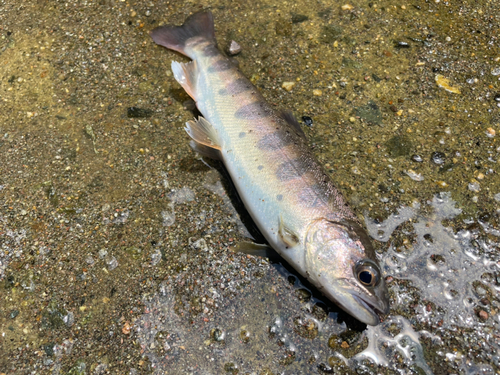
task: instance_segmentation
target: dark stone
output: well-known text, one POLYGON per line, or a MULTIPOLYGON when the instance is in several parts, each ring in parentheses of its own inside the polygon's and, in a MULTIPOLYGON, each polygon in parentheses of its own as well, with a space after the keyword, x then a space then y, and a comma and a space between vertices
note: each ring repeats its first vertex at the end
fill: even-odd
POLYGON ((494 97, 494 101, 498 103, 500 103, 500 93, 496 93, 494 97))
POLYGON ((323 27, 321 35, 320 40, 325 43, 331 43, 340 38, 343 32, 342 28, 336 25, 327 25, 323 27))
POLYGON ((54 351, 53 349, 55 344, 51 342, 52 343, 50 343, 43 345, 43 349, 46 354, 46 355, 50 357, 54 355, 54 351))
POLYGON ((127 117, 130 118, 148 118, 152 116, 153 112, 152 110, 142 108, 134 107, 128 107, 127 110, 127 117))
POLYGON ((394 157, 405 156, 409 156, 412 148, 412 144, 408 137, 403 135, 399 136, 399 135, 393 137, 387 141, 386 146, 388 151, 390 155, 394 157))
POLYGON ((369 101, 365 106, 357 107, 355 110, 355 114, 370 124, 380 125, 382 122, 382 114, 377 104, 373 101, 369 101))
POLYGON ((300 23, 308 20, 309 18, 305 15, 292 13, 292 23, 300 23))
POLYGON ((363 64, 355 60, 345 57, 343 57, 342 61, 342 65, 349 68, 360 69, 363 65, 363 64))
POLYGON ((292 23, 291 23, 283 18, 279 18, 275 25, 275 31, 277 35, 285 36, 287 37, 291 36, 292 32, 292 23))
POLYGON ((302 116, 302 119, 305 125, 311 127, 313 126, 313 121, 311 117, 307 116, 302 116))
POLYGON ((444 153, 435 151, 431 155, 431 161, 435 164, 440 165, 444 164, 445 160, 445 155, 444 153))

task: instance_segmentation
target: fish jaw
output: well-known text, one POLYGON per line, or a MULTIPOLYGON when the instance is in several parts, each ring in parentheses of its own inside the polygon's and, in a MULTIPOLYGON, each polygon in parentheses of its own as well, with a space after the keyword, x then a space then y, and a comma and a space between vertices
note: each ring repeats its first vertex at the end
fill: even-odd
POLYGON ((323 219, 319 219, 312 223, 307 231, 305 239, 305 259, 304 263, 308 279, 331 300, 348 313, 360 321, 369 325, 376 325, 380 323, 381 317, 389 312, 389 300, 387 287, 381 273, 380 268, 371 248, 371 244, 357 235, 358 229, 354 230, 351 224, 342 224, 323 219))

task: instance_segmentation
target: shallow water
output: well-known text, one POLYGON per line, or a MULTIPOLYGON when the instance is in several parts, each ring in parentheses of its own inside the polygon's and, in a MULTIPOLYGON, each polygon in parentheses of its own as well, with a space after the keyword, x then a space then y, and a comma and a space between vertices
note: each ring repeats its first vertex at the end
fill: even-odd
POLYGON ((388 1, 347 3, 315 2, 209 2, 40 1, 29 4, 0 0, 0 317, 0 374, 63 373, 200 374, 427 373, 493 374, 500 371, 499 321, 499 201, 500 59, 497 27, 500 16, 496 0, 456 4, 444 1, 407 3, 388 1), (208 7, 214 13, 219 46, 224 50, 234 39, 242 46, 238 65, 272 104, 312 118, 312 127, 303 126, 313 150, 356 211, 364 219, 374 242, 390 287, 391 313, 380 326, 366 328, 337 310, 283 266, 262 259, 233 253, 230 249, 250 236, 224 176, 196 156, 189 148, 183 124, 192 118, 192 105, 170 73, 170 61, 184 58, 153 45, 147 32, 162 23, 182 23, 188 14, 208 7))

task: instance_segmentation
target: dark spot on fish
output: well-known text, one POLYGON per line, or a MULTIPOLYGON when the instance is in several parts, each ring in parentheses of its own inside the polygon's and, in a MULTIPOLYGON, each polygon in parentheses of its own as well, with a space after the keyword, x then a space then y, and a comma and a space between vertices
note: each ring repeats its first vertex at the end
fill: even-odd
POLYGON ((220 54, 220 53, 216 46, 212 44, 208 45, 203 49, 203 55, 207 57, 214 57, 220 54))
POLYGON ((282 201, 283 197, 284 196, 280 194, 276 196, 276 197, 278 201, 282 201))
POLYGON ((244 132, 240 132, 239 134, 239 138, 242 138, 246 136, 246 133, 244 132))
POLYGON ((286 133, 282 131, 276 131, 276 132, 263 136, 257 143, 258 148, 264 151, 276 151, 292 143, 292 137, 286 136, 286 133))
POLYGON ((322 203, 321 195, 322 191, 321 187, 317 185, 313 185, 312 187, 306 188, 302 190, 299 194, 299 199, 306 207, 310 208, 314 208, 320 206, 322 203))
POLYGON ((300 177, 308 171, 308 167, 299 159, 294 159, 296 160, 287 161, 281 164, 278 168, 276 172, 276 177, 281 181, 288 181, 300 177))
POLYGON ((227 59, 222 59, 214 62, 207 70, 210 73, 220 72, 228 70, 232 68, 233 68, 233 64, 227 59))
POLYGON ((260 164, 257 168, 259 169, 257 170, 262 170, 264 167, 261 165, 260 164))
POLYGON ((272 113, 272 109, 264 102, 254 102, 241 107, 235 113, 235 117, 237 118, 250 120, 254 120, 258 119, 262 117, 269 117, 272 113))
POLYGON ((240 78, 230 83, 224 88, 220 90, 219 91, 219 95, 237 95, 244 92, 252 89, 252 86, 250 82, 245 78, 240 78))

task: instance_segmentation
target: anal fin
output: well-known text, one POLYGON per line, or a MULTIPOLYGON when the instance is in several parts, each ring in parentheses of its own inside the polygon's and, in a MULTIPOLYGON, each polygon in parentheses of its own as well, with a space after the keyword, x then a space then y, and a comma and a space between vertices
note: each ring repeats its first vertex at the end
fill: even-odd
POLYGON ((188 121, 186 124, 185 130, 192 139, 191 146, 194 150, 204 156, 216 159, 220 159, 220 155, 221 147, 219 138, 216 130, 207 120, 200 116, 197 120, 188 121))

